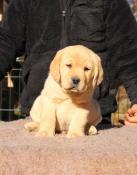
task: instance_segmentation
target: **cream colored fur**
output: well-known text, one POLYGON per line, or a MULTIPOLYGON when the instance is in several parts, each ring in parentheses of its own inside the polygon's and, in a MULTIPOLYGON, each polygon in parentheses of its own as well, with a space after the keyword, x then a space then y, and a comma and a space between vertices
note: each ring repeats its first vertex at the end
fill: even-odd
POLYGON ((96 87, 100 84, 103 78, 103 72, 100 59, 96 54, 87 48, 80 45, 66 47, 57 53, 50 66, 50 70, 49 75, 45 82, 44 87, 40 95, 36 99, 34 103, 30 112, 30 115, 32 119, 32 122, 26 123, 25 128, 30 131, 36 131, 36 135, 41 136, 54 136, 56 132, 67 132, 67 137, 72 137, 83 136, 86 134, 96 134, 97 132, 95 127, 102 119, 99 106, 97 102, 93 97, 94 91, 96 87), (72 79, 77 78, 81 81, 77 84, 74 84, 72 79))

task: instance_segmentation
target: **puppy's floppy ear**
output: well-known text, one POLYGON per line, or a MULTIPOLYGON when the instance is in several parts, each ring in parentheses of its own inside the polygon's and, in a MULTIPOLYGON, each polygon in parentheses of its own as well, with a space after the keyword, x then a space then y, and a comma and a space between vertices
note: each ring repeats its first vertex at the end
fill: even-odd
POLYGON ((62 53, 61 50, 57 52, 55 56, 50 65, 50 72, 53 77, 55 81, 59 83, 60 79, 60 65, 61 57, 62 53))
POLYGON ((102 82, 103 78, 103 69, 101 64, 101 60, 99 56, 95 54, 94 60, 95 66, 94 74, 93 81, 92 83, 93 87, 94 88, 100 84, 102 82))

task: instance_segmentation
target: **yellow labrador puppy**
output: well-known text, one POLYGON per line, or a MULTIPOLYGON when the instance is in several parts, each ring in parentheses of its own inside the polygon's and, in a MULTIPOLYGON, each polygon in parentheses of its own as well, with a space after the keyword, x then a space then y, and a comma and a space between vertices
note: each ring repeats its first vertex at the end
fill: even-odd
POLYGON ((31 109, 30 114, 32 118, 32 122, 25 124, 25 128, 30 131, 37 131, 36 135, 45 136, 54 136, 56 131, 63 132, 67 132, 67 137, 73 137, 82 136, 86 134, 96 134, 97 132, 95 127, 102 119, 101 115, 100 108, 97 102, 93 97, 94 91, 97 85, 99 85, 103 79, 103 72, 100 58, 94 52, 87 48, 83 46, 79 45, 70 46, 58 51, 50 66, 50 70, 48 78, 46 79, 44 87, 41 93, 36 99, 31 109))

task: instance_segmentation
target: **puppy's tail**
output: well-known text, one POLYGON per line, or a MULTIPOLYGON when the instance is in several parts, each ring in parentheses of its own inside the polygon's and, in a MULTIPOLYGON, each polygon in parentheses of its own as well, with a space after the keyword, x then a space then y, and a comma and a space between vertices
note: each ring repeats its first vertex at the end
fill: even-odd
POLYGON ((33 122, 26 123, 24 126, 26 130, 30 132, 35 131, 37 131, 39 128, 39 123, 32 121, 33 122))

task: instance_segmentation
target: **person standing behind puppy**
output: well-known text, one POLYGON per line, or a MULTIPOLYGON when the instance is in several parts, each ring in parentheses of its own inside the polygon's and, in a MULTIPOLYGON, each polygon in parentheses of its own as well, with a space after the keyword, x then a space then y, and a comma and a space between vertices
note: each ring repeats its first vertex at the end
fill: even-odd
POLYGON ((97 92, 96 98, 99 100, 103 117, 107 117, 110 118, 111 113, 115 111, 117 106, 115 98, 118 86, 122 83, 125 87, 132 104, 131 109, 126 113, 127 118, 125 124, 132 124, 132 122, 137 125, 136 113, 137 115, 137 25, 128 4, 125 0, 74 0, 52 0, 48 1, 42 0, 11 0, 2 23, 0 26, 0 79, 2 79, 7 71, 11 70, 17 57, 25 54, 25 60, 23 68, 23 73, 24 89, 21 96, 21 107, 23 115, 29 115, 30 110, 33 103, 43 87, 45 79, 46 79, 49 65, 58 50, 69 45, 76 45, 80 44, 85 46, 97 53, 101 58, 104 71, 104 80, 97 92))

